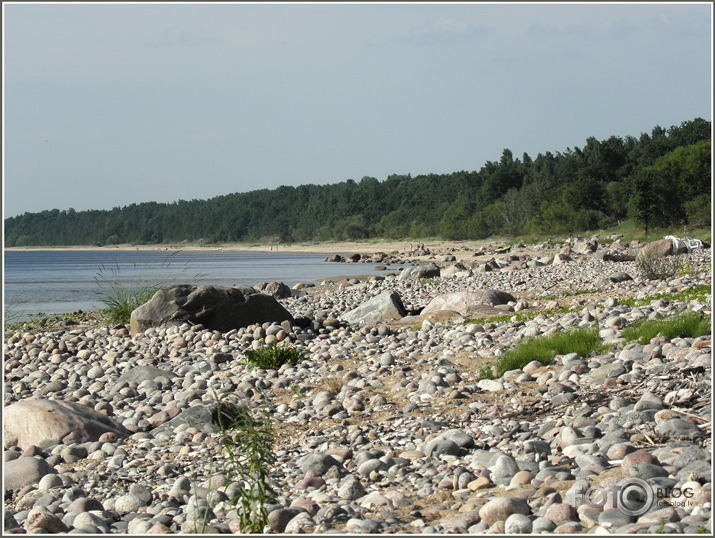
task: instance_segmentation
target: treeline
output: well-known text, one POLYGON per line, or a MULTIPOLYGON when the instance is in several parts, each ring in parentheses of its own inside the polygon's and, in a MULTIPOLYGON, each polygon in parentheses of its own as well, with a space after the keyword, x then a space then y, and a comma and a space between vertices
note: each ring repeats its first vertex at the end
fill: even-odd
POLYGON ((573 233, 604 228, 630 216, 646 228, 694 223, 711 215, 711 122, 698 118, 667 129, 657 127, 637 137, 588 138, 583 148, 567 148, 563 152, 539 154, 534 160, 525 153, 518 159, 506 148, 497 162, 488 161, 478 171, 420 175, 391 175, 382 181, 372 177, 321 186, 312 184, 224 195, 209 199, 162 203, 150 202, 103 210, 78 211, 54 209, 5 219, 5 246, 104 245, 125 243, 140 244, 176 243, 181 241, 214 243, 277 240, 284 242, 315 240, 356 240, 374 237, 397 239, 427 237, 450 239, 478 239, 496 235, 518 235, 528 233, 573 233))

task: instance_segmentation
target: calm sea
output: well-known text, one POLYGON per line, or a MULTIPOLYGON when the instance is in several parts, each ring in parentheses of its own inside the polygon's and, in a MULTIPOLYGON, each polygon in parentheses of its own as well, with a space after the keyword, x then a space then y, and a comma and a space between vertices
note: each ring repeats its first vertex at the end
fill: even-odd
POLYGON ((377 264, 324 262, 326 254, 220 251, 90 251, 55 250, 51 251, 4 251, 4 302, 6 321, 22 321, 37 313, 54 314, 102 309, 100 294, 109 291, 111 281, 127 287, 157 282, 166 283, 196 283, 226 285, 241 284, 250 286, 265 281, 281 281, 291 286, 299 282, 314 283, 323 278, 373 273, 377 264))

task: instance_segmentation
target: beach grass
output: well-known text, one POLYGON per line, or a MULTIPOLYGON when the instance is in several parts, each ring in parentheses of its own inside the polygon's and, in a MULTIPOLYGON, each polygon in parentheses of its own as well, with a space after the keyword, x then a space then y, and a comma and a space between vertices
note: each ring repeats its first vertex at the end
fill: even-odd
MULTIPOLYGON (((163 288, 185 281, 185 279, 178 278, 188 273, 190 261, 183 262, 178 276, 166 276, 172 266, 172 258, 181 251, 177 250, 168 254, 158 265, 147 263, 138 268, 136 263, 132 267, 141 269, 144 274, 138 281, 128 281, 122 277, 121 265, 108 266, 100 265, 94 279, 97 286, 95 293, 100 301, 104 305, 103 314, 107 323, 112 324, 128 324, 134 310, 150 300, 156 292, 163 288)), ((191 277, 195 280, 206 275, 198 274, 191 277)))
POLYGON ((502 355, 496 363, 496 374, 498 378, 508 371, 521 368, 530 362, 535 360, 544 365, 549 364, 556 355, 576 353, 580 356, 586 356, 593 352, 602 350, 606 348, 600 338, 597 327, 586 329, 578 329, 554 333, 550 335, 533 337, 523 340, 518 346, 502 355))
POLYGON ((627 341, 636 341, 644 345, 649 343, 653 338, 660 336, 671 338, 694 338, 710 334, 711 330, 710 319, 702 312, 688 310, 672 316, 658 320, 640 320, 624 328, 622 334, 627 341))

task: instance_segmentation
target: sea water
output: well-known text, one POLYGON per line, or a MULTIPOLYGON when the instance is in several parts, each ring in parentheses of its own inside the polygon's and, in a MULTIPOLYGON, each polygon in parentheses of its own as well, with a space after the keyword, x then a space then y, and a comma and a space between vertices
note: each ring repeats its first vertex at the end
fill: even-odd
POLYGON ((3 304, 6 322, 29 319, 40 312, 46 315, 103 309, 102 297, 112 293, 112 284, 126 289, 153 284, 179 284, 254 285, 262 282, 279 281, 291 286, 299 282, 316 283, 323 278, 374 273, 377 263, 338 263, 324 262, 326 254, 213 250, 206 251, 122 250, 9 250, 4 252, 3 304))

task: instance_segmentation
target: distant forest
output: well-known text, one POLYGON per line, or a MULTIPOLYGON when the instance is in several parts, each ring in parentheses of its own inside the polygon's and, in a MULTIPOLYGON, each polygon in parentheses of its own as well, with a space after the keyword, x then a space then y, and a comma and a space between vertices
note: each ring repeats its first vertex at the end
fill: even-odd
POLYGON ((497 162, 487 161, 479 170, 414 176, 394 174, 381 181, 371 176, 322 186, 312 184, 223 195, 210 199, 164 203, 148 202, 105 210, 74 211, 53 209, 5 219, 5 246, 102 245, 118 244, 208 243, 270 241, 290 242, 334 240, 357 240, 375 237, 394 239, 437 237, 445 239, 476 239, 532 233, 576 233, 608 227, 625 218, 632 218, 645 229, 695 223, 709 217, 711 209, 711 122, 698 118, 667 129, 658 126, 638 137, 587 138, 583 148, 573 147, 561 152, 516 157, 506 148, 497 162))

